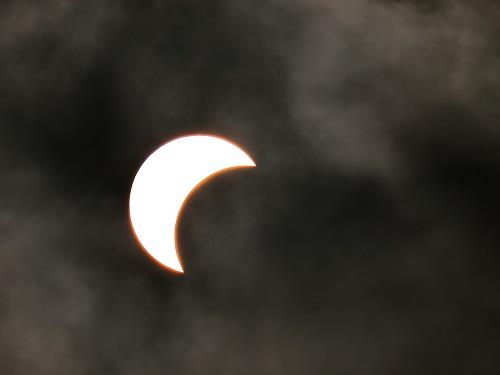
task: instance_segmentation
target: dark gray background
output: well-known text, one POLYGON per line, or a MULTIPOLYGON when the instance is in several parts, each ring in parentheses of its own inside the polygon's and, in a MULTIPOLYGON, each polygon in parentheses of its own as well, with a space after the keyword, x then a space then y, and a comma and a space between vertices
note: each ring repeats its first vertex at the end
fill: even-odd
POLYGON ((0 8, 0 370, 1 374, 498 374, 500 370, 499 282, 500 136, 500 5, 494 1, 251 0, 105 1, 2 1, 0 8), (233 171, 215 178, 195 193, 182 214, 179 235, 186 275, 179 277, 160 268, 140 251, 128 224, 128 194, 134 174, 149 153, 174 136, 202 131, 223 136, 243 146, 256 161, 258 169, 233 171))

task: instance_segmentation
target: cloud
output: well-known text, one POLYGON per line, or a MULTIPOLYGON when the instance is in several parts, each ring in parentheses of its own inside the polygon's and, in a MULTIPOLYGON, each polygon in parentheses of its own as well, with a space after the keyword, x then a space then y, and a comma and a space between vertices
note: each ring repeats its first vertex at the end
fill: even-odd
POLYGON ((499 154, 497 125, 500 76, 497 45, 499 7, 490 2, 436 1, 268 1, 261 3, 213 1, 90 2, 58 1, 6 2, 0 6, 0 169, 3 175, 0 187, 0 359, 9 374, 40 373, 215 373, 387 373, 416 374, 424 372, 491 373, 496 370, 494 317, 498 313, 497 232, 499 154), (131 180, 146 155, 173 136, 194 132, 222 134, 245 147, 257 162, 258 169, 222 174, 198 191, 184 210, 179 233, 187 274, 179 278, 160 269, 139 251, 128 225, 127 201, 131 180))

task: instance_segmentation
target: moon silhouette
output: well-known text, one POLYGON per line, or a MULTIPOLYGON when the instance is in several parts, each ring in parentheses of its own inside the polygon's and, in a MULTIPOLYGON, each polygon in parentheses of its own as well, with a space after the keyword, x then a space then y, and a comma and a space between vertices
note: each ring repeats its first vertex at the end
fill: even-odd
POLYGON ((190 193, 212 175, 225 170, 244 167, 255 167, 253 160, 237 146, 221 138, 205 135, 193 135, 177 138, 167 143, 152 153, 144 162, 138 171, 132 184, 129 203, 131 225, 139 242, 147 253, 161 265, 169 269, 180 273, 184 272, 181 263, 176 238, 176 225, 179 214, 190 193))

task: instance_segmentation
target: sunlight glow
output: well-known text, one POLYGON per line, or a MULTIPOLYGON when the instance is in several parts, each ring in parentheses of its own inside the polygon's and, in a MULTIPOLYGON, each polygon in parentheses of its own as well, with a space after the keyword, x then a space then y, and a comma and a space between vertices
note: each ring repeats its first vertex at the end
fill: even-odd
POLYGON ((175 139, 165 144, 150 155, 139 169, 132 185, 130 196, 130 218, 132 226, 139 241, 146 251, 151 256, 162 265, 178 272, 183 273, 176 241, 176 222, 184 203, 191 191, 211 175, 224 170, 241 167, 255 167, 255 164, 249 156, 238 147, 223 139, 206 135, 194 135, 175 139))

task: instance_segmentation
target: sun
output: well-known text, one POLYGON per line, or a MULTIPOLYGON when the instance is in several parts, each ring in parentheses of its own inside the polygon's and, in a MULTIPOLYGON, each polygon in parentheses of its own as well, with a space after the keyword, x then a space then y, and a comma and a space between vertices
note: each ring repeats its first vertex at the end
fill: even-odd
POLYGON ((218 137, 206 135, 193 135, 175 139, 162 146, 150 155, 141 166, 134 179, 131 190, 129 203, 131 224, 138 240, 146 252, 161 265, 179 273, 183 272, 176 240, 176 225, 179 214, 186 200, 192 191, 212 175, 232 168, 255 167, 255 163, 241 148, 226 140, 218 137))

